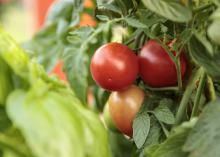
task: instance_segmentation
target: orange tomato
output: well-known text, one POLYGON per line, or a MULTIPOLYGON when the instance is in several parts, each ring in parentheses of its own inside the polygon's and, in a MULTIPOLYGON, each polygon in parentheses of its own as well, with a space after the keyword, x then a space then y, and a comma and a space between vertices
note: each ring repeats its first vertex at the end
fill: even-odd
POLYGON ((83 13, 81 17, 81 20, 79 24, 80 27, 85 26, 90 26, 95 27, 97 23, 96 22, 93 18, 92 16, 87 13, 83 13))
POLYGON ((92 0, 85 0, 84 3, 84 7, 87 8, 94 8, 94 4, 92 0))
POLYGON ((64 73, 62 69, 63 67, 63 61, 59 60, 58 60, 53 70, 52 70, 50 74, 54 74, 59 78, 64 81, 67 82, 67 78, 65 73, 64 73))

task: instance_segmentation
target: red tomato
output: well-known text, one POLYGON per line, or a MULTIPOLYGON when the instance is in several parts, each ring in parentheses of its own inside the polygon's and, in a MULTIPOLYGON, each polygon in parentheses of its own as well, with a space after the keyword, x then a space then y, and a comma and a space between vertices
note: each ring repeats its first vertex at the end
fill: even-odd
POLYGON ((116 92, 112 92, 109 98, 108 102, 110 114, 111 117, 113 122, 118 129, 119 130, 123 133, 131 137, 132 137, 133 132, 133 128, 132 127, 133 121, 142 104, 144 100, 144 91, 139 88, 139 87, 132 85, 127 89, 123 91, 116 92))
POLYGON ((63 66, 63 62, 62 61, 58 61, 55 66, 51 73, 51 74, 55 74, 56 75, 62 80, 66 82, 67 82, 66 74, 62 71, 63 66))
POLYGON ((90 68, 93 78, 96 82, 98 85, 107 90, 114 91, 122 90, 130 86, 135 80, 137 76, 139 68, 138 63, 138 59, 134 52, 126 46, 122 44, 118 43, 109 43, 104 45, 97 50, 92 58, 90 68))
MULTIPOLYGON (((177 75, 176 68, 174 63, 168 54, 160 44, 154 40, 149 40, 143 47, 139 55, 140 75, 143 81, 148 85, 152 87, 164 87, 174 85, 177 83, 177 75)), ((186 61, 184 56, 181 56, 180 59, 181 71, 182 77, 184 76, 186 69, 186 61)), ((175 51, 174 54, 175 56, 175 51)))

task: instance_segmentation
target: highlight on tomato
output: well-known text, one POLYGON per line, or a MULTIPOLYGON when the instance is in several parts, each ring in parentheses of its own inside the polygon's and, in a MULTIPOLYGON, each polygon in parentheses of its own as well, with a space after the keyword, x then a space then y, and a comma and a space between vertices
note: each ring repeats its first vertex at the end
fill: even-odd
POLYGON ((118 43, 109 43, 100 47, 95 53, 92 58, 90 66, 91 73, 93 78, 98 85, 107 90, 112 91, 117 91, 125 89, 129 87, 135 80, 138 74, 139 69, 138 60, 137 56, 134 53, 130 48, 125 45, 118 43))
POLYGON ((132 85, 127 89, 122 91, 112 92, 107 103, 108 103, 109 107, 110 116, 111 116, 113 122, 120 132, 129 136, 132 137, 133 131, 132 125, 135 117, 143 103, 145 94, 143 90, 140 88, 134 85, 132 85))
MULTIPOLYGON (((149 40, 142 48, 139 55, 140 75, 143 81, 148 85, 152 87, 165 87, 175 85, 177 82, 177 71, 174 63, 170 57, 168 53, 157 41, 153 40, 149 40)), ((183 78, 186 71, 186 60, 185 58, 182 54, 180 57, 181 74, 183 78)), ((173 52, 174 56, 177 52, 173 52)))

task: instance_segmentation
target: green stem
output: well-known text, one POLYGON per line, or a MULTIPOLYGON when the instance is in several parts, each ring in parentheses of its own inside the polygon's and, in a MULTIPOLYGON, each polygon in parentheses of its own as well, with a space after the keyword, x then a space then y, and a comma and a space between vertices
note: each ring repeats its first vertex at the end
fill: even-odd
POLYGON ((179 90, 183 89, 182 88, 182 80, 181 69, 180 64, 179 57, 175 57, 173 53, 169 50, 168 46, 161 41, 160 39, 156 38, 155 40, 161 44, 162 46, 166 51, 171 58, 175 65, 177 71, 178 85, 179 90))
POLYGON ((193 110, 192 111, 191 118, 192 118, 198 115, 198 112, 200 101, 201 96, 204 89, 207 77, 207 76, 204 70, 203 69, 201 76, 197 91, 194 102, 193 110))
POLYGON ((180 103, 180 105, 177 112, 176 117, 176 125, 180 124, 182 122, 184 115, 185 112, 189 101, 192 93, 195 87, 196 83, 196 82, 200 76, 201 74, 201 68, 195 72, 191 77, 184 93, 182 99, 180 103))
POLYGON ((214 85, 211 77, 208 77, 207 81, 207 85, 209 94, 209 99, 212 101, 216 100, 217 98, 215 91, 214 85))
POLYGON ((153 88, 146 86, 146 89, 153 91, 177 91, 180 89, 177 87, 167 87, 157 88, 153 88))
POLYGON ((167 139, 169 135, 169 132, 162 122, 158 121, 161 126, 164 133, 166 137, 167 139))
POLYGON ((209 4, 204 5, 193 10, 194 14, 195 13, 205 10, 203 9, 208 9, 209 7, 214 6, 213 3, 209 3, 209 4))

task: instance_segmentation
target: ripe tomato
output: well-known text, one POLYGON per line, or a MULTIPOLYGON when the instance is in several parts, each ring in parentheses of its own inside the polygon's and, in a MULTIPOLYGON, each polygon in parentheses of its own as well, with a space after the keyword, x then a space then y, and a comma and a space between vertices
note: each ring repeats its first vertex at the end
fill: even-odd
POLYGON ((123 91, 113 92, 111 94, 108 101, 110 114, 113 121, 116 127, 123 133, 131 137, 132 137, 133 130, 132 127, 133 121, 143 102, 144 98, 144 91, 139 88, 139 87, 132 85, 127 89, 123 91))
MULTIPOLYGON (((160 44, 154 40, 149 40, 143 47, 139 55, 140 75, 143 81, 148 85, 152 87, 164 87, 174 85, 177 83, 177 75, 176 68, 174 63, 168 54, 160 44)), ((182 77, 184 76, 186 69, 186 61, 184 56, 181 56, 180 59, 181 71, 182 77)), ((175 51, 174 54, 175 56, 175 51)))
POLYGON ((54 68, 50 74, 54 74, 59 77, 59 78, 65 82, 67 82, 66 74, 64 73, 62 69, 63 67, 63 63, 60 59, 59 62, 58 60, 54 68))
POLYGON ((122 44, 118 43, 109 43, 104 45, 97 50, 92 58, 90 68, 93 78, 96 82, 98 85, 107 90, 114 91, 122 90, 125 89, 131 85, 135 80, 139 71, 138 60, 137 56, 133 53, 133 51, 126 46, 122 44))
POLYGON ((97 23, 96 22, 94 18, 90 15, 87 13, 83 13, 81 17, 81 19, 79 25, 80 27, 87 26, 95 27, 97 23))

